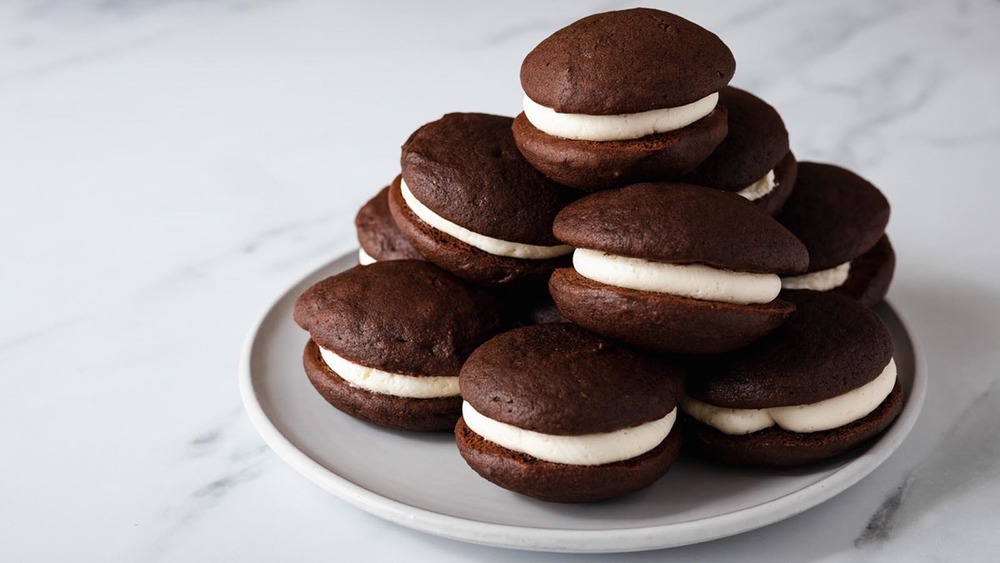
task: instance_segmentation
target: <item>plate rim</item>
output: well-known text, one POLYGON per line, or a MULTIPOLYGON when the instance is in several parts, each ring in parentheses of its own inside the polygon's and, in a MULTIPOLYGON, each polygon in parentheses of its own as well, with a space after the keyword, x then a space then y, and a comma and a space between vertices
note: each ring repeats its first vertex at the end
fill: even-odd
POLYGON ((278 305, 293 293, 321 278, 327 270, 341 271, 355 264, 357 253, 348 252, 300 277, 263 308, 244 340, 238 367, 238 384, 245 412, 263 441, 286 463, 320 488, 362 510, 388 521, 423 532, 451 539, 491 546, 526 550, 577 553, 609 553, 661 549, 703 542, 739 534, 781 521, 818 505, 843 492, 877 469, 900 445, 915 425, 926 395, 927 379, 925 358, 905 316, 886 301, 909 340, 913 355, 913 374, 908 398, 897 420, 876 443, 851 461, 824 478, 803 488, 759 504, 729 512, 684 522, 602 530, 571 528, 547 528, 478 521, 438 512, 385 497, 334 473, 301 450, 274 425, 257 396, 251 364, 254 347, 262 335, 261 328, 277 313, 278 305))

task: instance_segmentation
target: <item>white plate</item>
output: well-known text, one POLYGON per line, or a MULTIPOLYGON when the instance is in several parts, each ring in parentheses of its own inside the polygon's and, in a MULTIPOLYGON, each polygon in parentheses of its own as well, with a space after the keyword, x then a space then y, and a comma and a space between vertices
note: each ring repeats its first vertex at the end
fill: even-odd
POLYGON ((720 467, 696 460, 682 459, 654 486, 619 500, 595 504, 569 505, 541 502, 503 490, 480 478, 464 463, 448 433, 425 434, 390 431, 355 420, 326 404, 304 376, 301 358, 307 335, 292 322, 292 307, 297 296, 314 282, 355 265, 354 254, 339 258, 293 286, 270 307, 250 333, 243 350, 239 371, 241 391, 248 415, 268 445, 285 461, 325 490, 374 515, 425 532, 470 542, 521 549, 573 552, 615 552, 663 548, 705 541, 754 529, 793 516, 840 493, 874 470, 898 447, 915 422, 925 394, 926 374, 916 347, 899 316, 886 304, 876 310, 891 330, 895 340, 898 375, 907 401, 897 422, 873 444, 846 457, 804 469, 774 471, 720 467))

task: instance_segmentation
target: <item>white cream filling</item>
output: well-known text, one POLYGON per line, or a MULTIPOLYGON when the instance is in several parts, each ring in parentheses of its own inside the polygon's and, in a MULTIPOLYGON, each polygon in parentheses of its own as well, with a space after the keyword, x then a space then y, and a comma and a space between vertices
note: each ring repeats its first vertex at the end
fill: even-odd
POLYGON ((772 169, 763 177, 747 187, 737 192, 737 194, 751 201, 757 200, 772 192, 776 186, 774 169, 772 169))
POLYGON ((782 278, 781 282, 782 288, 794 290, 801 289, 805 289, 817 291, 827 291, 839 287, 844 284, 849 276, 850 266, 850 261, 849 261, 832 268, 804 274, 782 278))
POLYGON ((580 275, 601 283, 637 290, 666 293, 697 299, 745 304, 771 302, 781 290, 781 281, 778 275, 729 271, 696 264, 671 264, 609 254, 601 251, 579 248, 573 254, 573 266, 580 275))
POLYGON ((440 216, 420 202, 411 192, 405 182, 401 179, 401 192, 406 205, 423 221, 432 227, 474 247, 494 255, 524 259, 546 259, 568 254, 572 251, 572 247, 568 245, 543 246, 512 242, 494 238, 479 234, 454 223, 440 216))
POLYGON ((545 461, 574 465, 601 465, 637 457, 655 448, 667 437, 673 426, 677 412, 676 407, 662 419, 611 432, 570 436, 552 435, 519 428, 487 417, 478 412, 468 402, 463 402, 463 417, 467 426, 474 432, 489 441, 511 450, 527 454, 545 461))
POLYGON ((374 393, 410 398, 434 398, 456 396, 460 394, 458 376, 424 376, 418 377, 388 372, 354 363, 325 348, 320 347, 321 358, 340 377, 355 386, 374 393))
POLYGON ((599 115, 560 113, 551 108, 539 104, 525 95, 523 101, 523 108, 526 117, 534 127, 550 135, 573 140, 610 141, 637 139, 648 135, 673 131, 683 128, 710 114, 717 105, 719 94, 717 92, 683 106, 657 109, 631 114, 599 115))
POLYGON ((358 257, 359 265, 369 265, 376 262, 377 260, 368 254, 363 248, 359 248, 358 257))
POLYGON ((757 409, 737 409, 714 406, 686 396, 681 401, 681 409, 693 418, 726 434, 735 435, 749 434, 775 425, 792 432, 807 433, 832 429, 847 425, 870 414, 889 396, 896 382, 897 371, 895 361, 891 360, 876 379, 858 388, 841 395, 811 404, 757 409))

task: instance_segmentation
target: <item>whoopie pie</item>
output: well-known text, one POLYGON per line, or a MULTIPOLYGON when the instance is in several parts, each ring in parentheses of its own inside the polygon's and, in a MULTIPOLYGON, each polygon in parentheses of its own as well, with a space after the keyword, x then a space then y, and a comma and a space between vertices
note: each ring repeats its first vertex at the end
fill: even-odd
POLYGON ((789 147, 789 137, 783 121, 777 111, 768 103, 748 92, 728 85, 720 91, 719 103, 725 107, 728 113, 728 134, 714 152, 691 173, 684 177, 683 181, 727 191, 733 191, 752 201, 770 215, 776 215, 793 190, 796 180, 797 162, 789 147))
POLYGON ((810 262, 804 274, 784 278, 781 285, 788 290, 832 291, 855 299, 870 307, 880 302, 888 291, 895 270, 895 253, 885 232, 890 214, 890 205, 882 193, 868 181, 851 171, 835 165, 803 161, 799 167, 799 174, 795 189, 777 219, 804 243, 809 252, 810 262))
POLYGON ((796 304, 796 311, 779 329, 743 349, 690 362, 687 394, 681 403, 686 441, 694 449, 726 463, 774 466, 800 465, 827 459, 857 447, 885 430, 902 410, 903 400, 902 388, 897 378, 891 334, 876 315, 855 300, 833 293, 795 292, 787 298, 796 304))
POLYGON ((570 323, 551 323, 518 328, 492 338, 472 353, 462 369, 460 379, 464 413, 455 430, 459 451, 470 467, 489 481, 516 492, 548 501, 575 502, 604 500, 645 488, 665 474, 680 452, 680 431, 674 427, 677 403, 683 393, 683 372, 658 358, 630 349, 570 323))
POLYGON ((402 148, 402 175, 390 186, 389 201, 391 213, 402 233, 425 258, 458 276, 482 285, 499 286, 544 278, 557 266, 566 264, 572 249, 554 238, 551 229, 555 215, 568 203, 578 197, 576 191, 553 182, 532 167, 516 149, 511 131, 512 118, 478 113, 452 113, 421 127, 411 135, 402 148))
POLYGON ((460 414, 459 372, 463 362, 476 347, 502 329, 503 321, 496 298, 484 290, 470 285, 428 262, 413 260, 393 260, 352 268, 314 284, 298 297, 294 309, 294 320, 311 335, 304 352, 304 367, 311 383, 328 402, 347 414, 382 426, 411 430, 452 430, 460 414))
POLYGON ((378 261, 406 259, 423 259, 399 230, 392 217, 389 209, 388 198, 389 187, 387 186, 381 190, 360 209, 355 218, 355 224, 359 245, 359 263, 365 265, 378 261))
POLYGON ((521 66, 524 112, 515 118, 514 133, 517 145, 528 160, 546 175, 560 183, 590 192, 640 181, 675 179, 691 170, 710 155, 727 134, 726 108, 717 105, 720 91, 735 73, 735 59, 727 46, 715 34, 677 15, 654 9, 638 8, 592 15, 560 29, 537 45, 526 57, 521 66))
POLYGON ((575 247, 572 268, 559 268, 550 279, 550 292, 559 311, 568 319, 602 335, 654 351, 699 354, 719 353, 746 345, 778 327, 795 310, 793 304, 777 298, 781 288, 778 274, 804 271, 809 258, 804 246, 788 231, 746 199, 734 193, 686 184, 665 182, 638 184, 619 189, 594 193, 566 207, 557 217, 553 229, 559 239, 575 247))

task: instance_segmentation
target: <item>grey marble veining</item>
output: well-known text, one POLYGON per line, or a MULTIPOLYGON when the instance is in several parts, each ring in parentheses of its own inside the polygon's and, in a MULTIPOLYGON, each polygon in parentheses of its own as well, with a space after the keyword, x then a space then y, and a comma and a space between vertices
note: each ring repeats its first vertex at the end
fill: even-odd
POLYGON ((912 483, 911 476, 907 476, 903 483, 894 491, 890 493, 869 520, 862 534, 858 536, 854 543, 856 547, 864 547, 874 544, 880 544, 891 540, 897 526, 899 512, 903 504, 904 498, 909 490, 912 483))
MULTIPOLYGON (((889 544, 893 539, 908 540, 903 546, 916 544, 914 535, 922 533, 923 521, 934 515, 935 526, 942 536, 960 537, 972 544, 970 552, 988 556, 987 546, 994 545, 995 540, 987 535, 1000 519, 995 509, 1000 503, 1000 492, 990 488, 1000 477, 1000 415, 1000 378, 996 378, 986 391, 977 396, 960 414, 957 423, 948 430, 933 449, 931 455, 906 475, 898 490, 889 496, 869 523, 869 528, 855 543, 861 546, 872 544, 889 544)), ((921 553, 947 559, 949 551, 947 545, 933 544, 920 547, 921 553)), ((899 552, 916 552, 909 548, 898 548, 899 552)), ((896 551, 891 544, 882 548, 896 551)))
POLYGON ((226 463, 226 469, 220 473, 206 474, 208 481, 193 484, 193 488, 173 504, 162 510, 159 516, 160 533, 144 549, 143 559, 153 561, 161 559, 175 540, 176 536, 196 527, 212 511, 223 505, 227 497, 243 486, 257 478, 275 462, 266 446, 260 443, 248 444, 233 436, 232 427, 243 422, 242 410, 233 410, 222 426, 201 433, 189 442, 190 460, 210 460, 222 457, 226 463))

